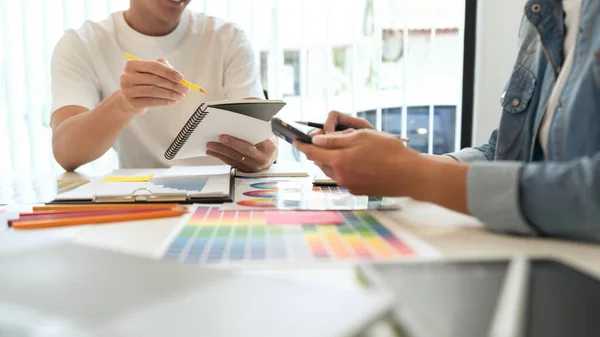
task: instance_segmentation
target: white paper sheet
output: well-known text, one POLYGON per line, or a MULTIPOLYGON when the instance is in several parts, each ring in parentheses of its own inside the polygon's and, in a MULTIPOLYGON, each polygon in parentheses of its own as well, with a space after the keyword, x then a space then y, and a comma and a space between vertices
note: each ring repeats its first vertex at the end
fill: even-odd
POLYGON ((269 169, 254 173, 247 173, 239 171, 237 172, 236 176, 241 177, 263 178, 268 177, 309 177, 309 170, 306 165, 299 162, 285 162, 281 163, 273 164, 269 169))
POLYGON ((231 166, 227 165, 211 165, 207 166, 174 166, 165 171, 165 172, 154 176, 159 177, 189 176, 210 175, 226 175, 230 174, 231 166))
POLYGON ((206 144, 209 142, 218 142, 220 135, 226 134, 245 141, 251 144, 257 144, 273 136, 270 123, 261 120, 225 110, 213 108, 208 108, 208 114, 193 132, 176 155, 174 159, 179 159, 202 156, 206 156, 206 144))

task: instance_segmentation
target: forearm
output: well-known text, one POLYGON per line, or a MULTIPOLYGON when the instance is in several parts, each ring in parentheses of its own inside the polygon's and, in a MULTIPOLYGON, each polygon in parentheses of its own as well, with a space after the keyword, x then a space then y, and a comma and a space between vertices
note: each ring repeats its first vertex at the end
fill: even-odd
POLYGON ((423 156, 429 159, 434 160, 439 162, 452 163, 457 163, 458 161, 457 159, 451 156, 447 155, 441 155, 427 154, 423 154, 423 156))
POLYGON ((467 203, 467 178, 469 169, 468 165, 461 163, 450 157, 444 158, 427 156, 414 164, 415 168, 411 170, 415 175, 411 181, 408 191, 408 195, 416 200, 434 203, 452 210, 466 214, 470 214, 467 203))
POLYGON ((105 99, 94 109, 80 113, 61 122, 53 131, 53 152, 58 163, 67 171, 71 171, 102 156, 114 143, 119 135, 131 120, 134 115, 126 111, 120 93, 117 91, 105 99))

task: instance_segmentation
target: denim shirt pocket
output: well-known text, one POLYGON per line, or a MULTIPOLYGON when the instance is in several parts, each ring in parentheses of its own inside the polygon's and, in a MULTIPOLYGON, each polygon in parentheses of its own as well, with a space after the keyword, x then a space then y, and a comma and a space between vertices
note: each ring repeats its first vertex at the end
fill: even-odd
POLYGON ((532 72, 524 67, 517 64, 514 69, 501 99, 503 110, 498 134, 497 151, 499 155, 506 154, 520 134, 527 117, 527 111, 529 106, 535 89, 536 79, 532 72))

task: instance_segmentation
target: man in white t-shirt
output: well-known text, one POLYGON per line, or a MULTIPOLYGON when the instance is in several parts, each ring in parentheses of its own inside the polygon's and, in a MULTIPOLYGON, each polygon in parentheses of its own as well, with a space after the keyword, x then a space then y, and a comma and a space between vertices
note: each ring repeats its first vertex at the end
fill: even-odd
POLYGON ((189 116, 201 102, 226 99, 264 99, 254 54, 246 35, 235 25, 216 18, 194 13, 185 9, 191 0, 131 0, 128 11, 115 13, 102 22, 85 22, 79 30, 67 30, 56 46, 52 60, 52 109, 53 151, 57 162, 69 172, 100 157, 113 146, 117 152, 121 168, 143 168, 166 167, 173 165, 206 165, 224 162, 245 171, 258 171, 269 167, 276 157, 277 147, 275 138, 253 145, 226 135, 219 136, 221 141, 207 144, 207 156, 167 162, 163 154, 189 116), (193 91, 179 83, 184 76, 186 80, 201 86, 209 93, 203 94, 193 91), (139 57, 141 61, 128 61, 124 56, 125 51, 139 57))

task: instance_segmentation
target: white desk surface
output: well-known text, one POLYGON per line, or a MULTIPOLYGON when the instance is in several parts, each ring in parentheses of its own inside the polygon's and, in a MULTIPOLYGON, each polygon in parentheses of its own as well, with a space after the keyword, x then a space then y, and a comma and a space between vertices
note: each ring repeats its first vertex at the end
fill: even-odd
MULTIPOLYGON (((495 234, 488 231, 476 219, 453 212, 434 205, 419 202, 409 199, 399 199, 402 210, 385 213, 387 225, 396 226, 415 235, 440 252, 440 259, 479 259, 511 257, 517 255, 549 257, 557 258, 600 278, 600 245, 539 238, 525 238, 495 234)), ((58 239, 71 241, 77 244, 100 247, 143 256, 155 256, 155 249, 179 223, 180 218, 168 218, 124 223, 18 232, 10 230, 0 231, 0 252, 30 245, 38 245, 58 239)), ((330 267, 282 268, 252 271, 271 275, 322 283, 332 283, 339 287, 356 287, 353 269, 349 266, 330 267)), ((75 179, 90 178, 76 173, 64 173, 58 179, 75 179)), ((120 174, 125 172, 119 171, 112 174, 120 174)))

